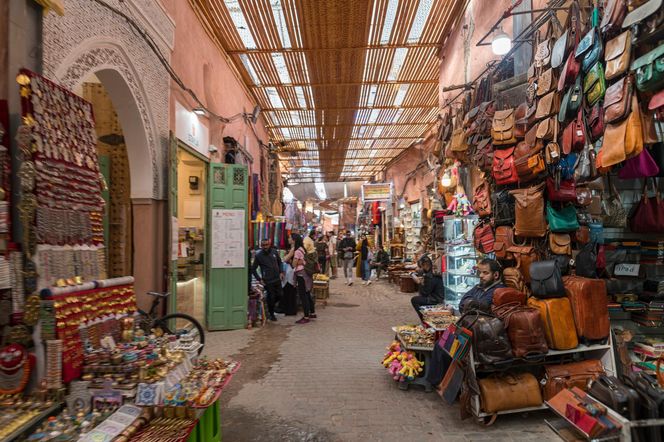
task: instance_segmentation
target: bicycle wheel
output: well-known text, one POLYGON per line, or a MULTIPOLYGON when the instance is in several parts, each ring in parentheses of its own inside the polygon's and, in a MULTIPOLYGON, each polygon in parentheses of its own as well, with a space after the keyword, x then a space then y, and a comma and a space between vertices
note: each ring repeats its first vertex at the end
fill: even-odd
POLYGON ((198 351, 199 355, 202 352, 205 341, 205 337, 204 330, 200 323, 194 318, 188 315, 180 313, 175 313, 173 314, 166 315, 154 321, 153 328, 160 328, 163 332, 179 336, 186 334, 192 336, 194 342, 202 344, 198 351))

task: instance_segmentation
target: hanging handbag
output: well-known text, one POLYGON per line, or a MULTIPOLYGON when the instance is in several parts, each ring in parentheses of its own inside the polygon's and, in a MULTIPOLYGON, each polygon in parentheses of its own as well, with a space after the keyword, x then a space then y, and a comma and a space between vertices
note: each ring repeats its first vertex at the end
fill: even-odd
POLYGON ((664 44, 660 44, 658 47, 632 62, 630 69, 635 72, 636 82, 636 86, 639 91, 646 92, 658 91, 664 84, 664 44))
POLYGON ((563 180, 558 183, 551 177, 547 177, 546 183, 547 193, 547 197, 549 201, 564 202, 576 202, 577 196, 575 183, 573 179, 563 180))
POLYGON ((563 283, 561 271, 557 261, 553 260, 549 260, 530 263, 530 272, 532 296, 544 299, 548 298, 565 297, 565 288, 563 283))
POLYGON ((551 62, 551 67, 557 69, 562 66, 568 53, 574 49, 579 39, 579 32, 577 32, 580 20, 579 7, 577 2, 573 1, 569 8, 566 21, 564 27, 565 31, 563 33, 556 41, 552 49, 551 62))
POLYGON ((517 174, 521 183, 531 181, 546 170, 543 157, 540 149, 536 146, 532 149, 526 142, 522 141, 516 147, 514 153, 514 161, 517 174))
POLYGON ((590 140, 594 142, 598 140, 603 136, 605 127, 604 124, 604 108, 602 104, 598 103, 593 106, 591 110, 590 115, 587 120, 589 130, 590 140))
POLYGON ((584 72, 589 72, 590 68, 598 62, 602 54, 603 45, 601 37, 598 34, 597 29, 593 27, 580 41, 575 52, 575 57, 577 60, 581 60, 581 67, 584 72))
POLYGON ((551 56, 551 52, 553 45, 553 39, 551 38, 552 28, 552 23, 548 25, 544 40, 538 44, 536 48, 536 52, 534 58, 534 63, 535 67, 540 68, 546 68, 550 63, 551 56))
POLYGON ((476 214, 480 217, 485 217, 491 215, 491 207, 490 188, 488 183, 483 180, 477 187, 474 192, 473 203, 473 208, 476 214))
POLYGON ((580 72, 581 66, 574 56, 574 53, 570 53, 568 57, 562 70, 562 74, 559 78, 558 85, 558 90, 559 92, 564 90, 566 86, 573 84, 577 79, 580 72))
POLYGON ((542 140, 553 140, 554 136, 557 132, 557 128, 558 122, 556 117, 550 117, 543 120, 537 125, 536 138, 542 140))
POLYGON ((468 148, 464 131, 465 130, 461 127, 454 129, 452 134, 451 143, 451 150, 455 156, 466 152, 468 148))
POLYGON ((524 102, 519 105, 515 110, 514 116, 515 120, 515 137, 518 139, 524 139, 525 135, 528 130, 528 124, 526 116, 528 108, 528 104, 524 102))
POLYGON ((574 179, 577 183, 581 183, 595 179, 597 175, 597 171, 595 167, 595 155, 593 145, 589 145, 582 150, 578 155, 578 160, 575 168, 574 179))
POLYGON ((577 153, 573 152, 563 156, 557 165, 556 170, 559 175, 561 181, 566 180, 573 179, 574 173, 578 158, 577 153))
POLYGON ((632 232, 639 233, 661 233, 664 229, 664 204, 661 200, 658 192, 656 186, 654 186, 655 195, 651 197, 648 196, 647 184, 651 180, 647 177, 644 181, 642 197, 633 210, 629 218, 629 225, 632 232))
POLYGON ((513 155, 515 148, 513 147, 507 149, 496 150, 494 154, 492 170, 492 175, 497 185, 503 185, 518 183, 518 176, 514 162, 514 155, 513 155))
POLYGON ((613 124, 607 124, 603 141, 603 146, 596 159, 596 164, 599 169, 605 169, 621 162, 628 158, 639 154, 643 149, 643 137, 639 107, 635 94, 631 95, 631 111, 628 118, 619 123, 613 124))
POLYGON ((549 233, 549 248, 552 253, 558 255, 566 255, 571 256, 572 254, 571 238, 569 234, 565 233, 549 233))
POLYGON ((507 259, 511 259, 514 257, 507 251, 510 247, 514 246, 513 231, 513 227, 504 225, 496 227, 495 234, 494 250, 496 258, 505 260, 507 259))
POLYGON ((561 210, 557 210, 552 207, 551 203, 547 202, 546 211, 546 218, 551 232, 569 232, 577 230, 580 227, 577 219, 576 208, 572 205, 564 206, 561 210))
POLYGON ((563 133, 562 141, 563 153, 568 154, 572 151, 582 151, 586 142, 586 130, 583 115, 583 109, 581 108, 578 112, 575 120, 568 124, 563 133))
POLYGON ((513 225, 515 220, 515 200, 514 198, 507 189, 504 189, 493 192, 491 196, 493 201, 494 225, 498 226, 513 225))
POLYGON ((492 139, 490 137, 482 140, 478 144, 473 155, 473 162, 481 171, 486 173, 490 173, 492 168, 493 158, 494 149, 491 143, 492 139))
POLYGON ((493 229, 490 223, 485 220, 481 220, 475 227, 473 234, 473 238, 475 249, 484 254, 492 253, 494 251, 494 247, 495 239, 493 229))
POLYGON ((520 270, 515 267, 508 267, 503 270, 503 281, 506 286, 527 294, 531 293, 528 287, 527 288, 526 282, 520 270))
POLYGON ((627 213, 622 202, 620 195, 611 180, 610 174, 609 176, 609 194, 606 198, 602 200, 602 217, 603 225, 607 227, 624 228, 627 226, 627 213))
POLYGON ((575 263, 575 270, 576 276, 579 276, 589 278, 597 278, 597 243, 591 241, 583 246, 577 255, 574 261, 575 263))
POLYGON ((604 227, 602 221, 593 221, 588 224, 589 232, 589 237, 590 241, 599 244, 604 244, 604 227))
POLYGON ((604 97, 606 86, 603 67, 601 62, 597 62, 588 70, 584 78, 583 88, 586 101, 591 107, 604 97))
POLYGON ((527 188, 511 190, 510 192, 514 197, 516 202, 515 209, 515 232, 517 236, 526 237, 542 237, 546 234, 547 228, 546 222, 544 216, 544 201, 543 197, 544 189, 544 182, 539 185, 527 188))
POLYGON ((537 107, 535 115, 535 120, 539 121, 543 119, 557 114, 559 110, 559 96, 555 91, 549 93, 541 98, 540 99, 537 104, 537 107))
POLYGON ((492 133, 491 131, 494 146, 503 146, 516 144, 517 140, 515 133, 515 113, 513 108, 501 111, 496 111, 493 118, 492 127, 492 133))
POLYGON ((579 245, 583 245, 587 244, 590 240, 590 236, 589 227, 587 226, 582 225, 576 232, 573 232, 574 237, 574 241, 579 245))
POLYGON ((664 177, 664 143, 658 143, 652 145, 648 147, 649 152, 659 170, 659 171, 656 177, 664 177))
POLYGON ((545 95, 550 92, 554 91, 557 85, 557 79, 554 72, 553 68, 549 68, 540 75, 538 80, 537 87, 537 97, 541 97, 545 95))
MULTIPOLYGON (((627 12, 626 0, 608 0, 605 5, 601 22, 600 27, 602 34, 613 34, 620 29, 627 12)), ((607 51, 608 53, 608 46, 607 51)))
POLYGON ((647 149, 643 149, 639 155, 626 160, 618 173, 618 177, 621 179, 636 179, 657 176, 660 171, 658 166, 653 159, 647 149))
POLYGON ((605 57, 606 64, 605 71, 605 80, 611 80, 621 75, 629 69, 631 53, 631 31, 627 30, 615 38, 609 41, 606 46, 605 57))
MULTIPOLYGON (((592 194, 590 189, 577 187, 576 190, 576 205, 580 207, 587 207, 591 205, 592 201, 592 194)), ((578 220, 578 215, 577 218, 578 220)))
POLYGON ((568 89, 564 95, 558 115, 558 121, 562 123, 576 117, 581 107, 583 100, 583 90, 581 81, 581 77, 578 77, 573 86, 568 89))
POLYGON ((606 124, 617 123, 628 117, 631 110, 631 101, 632 89, 630 77, 629 76, 621 79, 609 87, 606 91, 603 107, 604 107, 604 121, 606 124))

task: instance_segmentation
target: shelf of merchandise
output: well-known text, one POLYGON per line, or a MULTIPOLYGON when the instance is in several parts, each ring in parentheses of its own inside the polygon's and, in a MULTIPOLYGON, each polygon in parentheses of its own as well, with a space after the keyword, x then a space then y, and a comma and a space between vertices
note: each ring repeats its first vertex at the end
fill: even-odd
POLYGON ((473 244, 468 242, 459 244, 445 244, 446 272, 443 273, 443 279, 445 290, 445 301, 456 308, 462 296, 477 283, 478 276, 472 273, 467 269, 468 263, 475 265, 477 260, 473 244), (460 270, 462 266, 466 266, 464 270, 460 270), (460 247, 462 251, 459 253, 460 247))
POLYGON ((8 442, 17 440, 21 440, 38 426, 42 422, 48 417, 55 414, 60 411, 64 404, 59 402, 44 410, 35 416, 19 428, 4 438, 2 442, 8 442))

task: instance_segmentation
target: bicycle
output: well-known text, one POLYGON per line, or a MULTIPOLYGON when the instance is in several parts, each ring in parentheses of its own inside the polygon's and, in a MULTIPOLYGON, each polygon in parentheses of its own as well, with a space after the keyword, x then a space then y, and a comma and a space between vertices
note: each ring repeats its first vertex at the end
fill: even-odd
POLYGON ((154 297, 150 310, 146 313, 143 309, 138 309, 139 319, 137 319, 141 328, 148 334, 153 330, 163 333, 170 334, 180 337, 184 335, 189 335, 195 343, 202 344, 198 350, 198 355, 202 352, 205 342, 205 337, 204 330, 200 323, 194 318, 186 314, 180 313, 173 313, 158 317, 157 310, 161 300, 169 297, 171 293, 147 292, 147 294, 154 297))

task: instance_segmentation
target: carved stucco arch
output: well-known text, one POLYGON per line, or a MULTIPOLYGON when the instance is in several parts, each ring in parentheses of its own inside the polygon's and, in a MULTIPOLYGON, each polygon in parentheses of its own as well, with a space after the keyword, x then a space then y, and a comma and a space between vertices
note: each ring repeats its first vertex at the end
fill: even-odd
POLYGON ((100 38, 94 38, 85 41, 74 48, 55 68, 53 72, 57 81, 70 90, 74 90, 91 74, 95 74, 106 88, 120 120, 126 142, 129 162, 131 185, 131 198, 159 198, 163 195, 162 182, 162 168, 158 167, 161 159, 162 142, 157 130, 147 94, 129 55, 118 42, 100 38))

